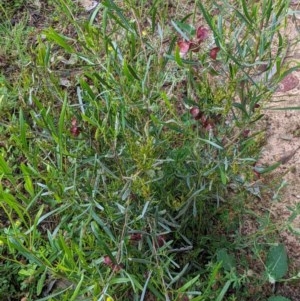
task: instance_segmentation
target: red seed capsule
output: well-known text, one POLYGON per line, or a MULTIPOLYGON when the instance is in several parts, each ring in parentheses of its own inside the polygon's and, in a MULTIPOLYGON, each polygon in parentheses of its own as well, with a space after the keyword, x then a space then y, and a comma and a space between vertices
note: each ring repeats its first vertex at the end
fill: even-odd
POLYGON ((140 241, 142 238, 142 234, 138 233, 133 233, 132 235, 131 233, 130 240, 133 241, 140 241))
POLYGON ((166 240, 164 239, 166 239, 165 235, 158 235, 157 238, 157 247, 161 247, 165 244, 166 240))
POLYGON ((201 42, 208 38, 209 32, 208 28, 204 27, 205 26, 202 26, 198 27, 198 28, 196 32, 196 35, 199 42, 201 42))
POLYGON ((246 138, 249 136, 250 131, 251 130, 247 129, 243 131, 243 137, 246 138))
POLYGON ((216 60, 217 55, 220 49, 219 47, 215 47, 210 50, 210 55, 211 59, 216 60))
POLYGON ((108 266, 111 266, 113 264, 112 261, 110 257, 106 255, 105 257, 104 255, 104 258, 103 263, 108 266))
POLYGON ((188 52, 190 48, 191 43, 192 42, 181 40, 177 42, 177 46, 179 47, 180 56, 182 57, 186 55, 188 52))
POLYGON ((71 124, 70 132, 72 136, 77 137, 80 133, 80 127, 78 127, 77 123, 77 119, 74 117, 73 119, 72 117, 71 124))
POLYGON ((192 116, 195 120, 197 120, 201 119, 201 118, 203 114, 198 107, 192 107, 190 110, 190 112, 192 116))

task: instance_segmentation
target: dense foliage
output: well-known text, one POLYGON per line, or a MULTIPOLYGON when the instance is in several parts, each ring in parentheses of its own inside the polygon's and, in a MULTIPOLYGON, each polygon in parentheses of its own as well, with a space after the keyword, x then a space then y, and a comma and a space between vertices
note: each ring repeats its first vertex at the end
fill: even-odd
MULTIPOLYGON (((259 300, 261 283, 280 281, 288 271, 284 245, 276 244, 271 248, 261 242, 248 259, 252 241, 237 231, 247 203, 259 196, 259 188, 255 183, 259 177, 273 170, 277 165, 267 167, 257 166, 256 161, 265 136, 257 125, 263 116, 261 110, 272 94, 278 82, 287 72, 282 65, 287 47, 285 37, 281 35, 288 9, 288 0, 237 1, 198 1, 182 10, 181 3, 164 1, 103 1, 88 13, 74 0, 59 0, 41 4, 36 8, 42 21, 33 20, 32 7, 24 2, 8 8, 0 5, 5 21, 0 26, 1 43, 0 60, 3 70, 0 74, 1 125, 0 186, 1 223, 0 236, 1 300, 93 300, 259 300), (255 260, 265 262, 265 270, 257 274, 251 265, 255 260), (18 21, 10 22, 18 11, 21 15, 18 21)), ((267 239, 266 233, 261 233, 255 239, 267 239)))

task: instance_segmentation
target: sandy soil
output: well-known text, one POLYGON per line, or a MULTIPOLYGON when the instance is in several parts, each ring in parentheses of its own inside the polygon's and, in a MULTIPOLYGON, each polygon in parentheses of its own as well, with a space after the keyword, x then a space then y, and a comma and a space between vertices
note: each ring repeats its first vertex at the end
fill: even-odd
MULTIPOLYGON (((281 183, 284 187, 280 190, 278 195, 274 194, 267 200, 265 206, 270 213, 274 221, 278 224, 278 228, 281 229, 279 234, 282 242, 286 245, 290 261, 290 268, 293 273, 289 276, 294 276, 300 272, 300 68, 283 79, 274 95, 270 104, 271 108, 295 107, 299 107, 299 110, 266 110, 267 134, 267 142, 262 153, 261 162, 271 164, 279 161, 283 162, 278 169, 271 176, 272 179, 282 179, 281 183), (291 222, 287 222, 292 213, 298 206, 298 217, 291 222)), ((290 18, 286 33, 289 38, 292 45, 289 50, 285 62, 292 66, 299 64, 300 58, 300 34, 299 30, 300 26, 300 14, 290 18)), ((298 285, 288 283, 279 287, 279 293, 296 301, 300 301, 300 285, 298 281, 298 285)), ((300 11, 300 0, 294 0, 291 4, 291 9, 300 11)))
MULTIPOLYGON (((279 220, 287 219, 291 212, 287 207, 295 208, 295 206, 300 204, 300 93, 300 70, 296 70, 283 79, 273 97, 270 107, 274 108, 299 107, 299 110, 266 110, 267 130, 267 143, 263 150, 262 157, 262 161, 267 162, 269 164, 281 161, 283 164, 274 172, 279 176, 283 176, 283 181, 286 181, 286 186, 279 196, 279 198, 272 203, 270 209, 273 215, 279 220)), ((282 237, 288 244, 294 242, 296 248, 290 250, 293 254, 293 258, 297 261, 300 270, 300 237, 296 237, 287 233, 282 233, 282 237)), ((288 53, 287 60, 291 61, 299 61, 300 55, 300 44, 293 45, 288 53)), ((295 23, 290 20, 287 33, 292 42, 299 38, 299 34, 296 29, 295 23)), ((294 222, 294 227, 298 228, 300 236, 300 219, 294 222)), ((300 25, 300 18, 297 23, 300 25)))

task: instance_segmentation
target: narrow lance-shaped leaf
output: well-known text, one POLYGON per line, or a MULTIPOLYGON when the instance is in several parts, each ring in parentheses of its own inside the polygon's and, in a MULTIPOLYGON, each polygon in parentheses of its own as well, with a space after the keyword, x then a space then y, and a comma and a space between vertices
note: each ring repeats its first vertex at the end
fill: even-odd
POLYGON ((63 48, 68 52, 70 53, 74 53, 74 51, 73 47, 70 46, 67 41, 68 41, 68 38, 62 35, 57 33, 54 29, 51 28, 46 31, 45 32, 46 37, 50 40, 51 40, 63 48))

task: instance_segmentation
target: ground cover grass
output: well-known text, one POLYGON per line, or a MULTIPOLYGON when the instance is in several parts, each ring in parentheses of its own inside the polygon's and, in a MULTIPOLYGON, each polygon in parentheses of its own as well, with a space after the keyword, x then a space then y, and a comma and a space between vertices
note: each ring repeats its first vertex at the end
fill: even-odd
POLYGON ((284 25, 289 2, 264 0, 253 3, 218 1, 187 3, 159 1, 102 1, 92 12, 86 12, 78 3, 68 0, 58 0, 44 3, 15 1, 14 5, 1 5, 0 94, 1 120, 0 193, 1 207, 0 254, 1 281, 0 296, 4 300, 104 300, 267 300, 286 300, 279 296, 275 299, 275 286, 285 278, 288 267, 285 247, 276 240, 276 228, 269 224, 267 214, 259 232, 247 237, 240 232, 243 216, 252 214, 247 205, 261 196, 257 178, 267 176, 279 163, 269 167, 255 165, 265 134, 256 127, 263 115, 261 110, 283 76, 289 72, 283 64, 287 43, 280 31, 284 25), (17 13, 21 16, 11 24, 11 20, 17 13))

